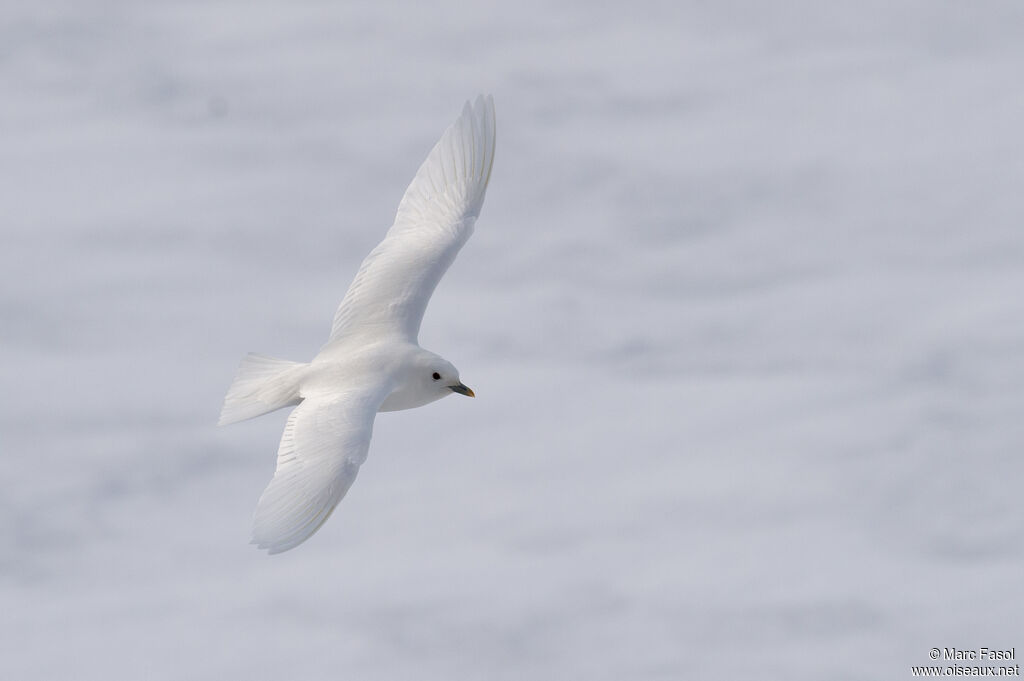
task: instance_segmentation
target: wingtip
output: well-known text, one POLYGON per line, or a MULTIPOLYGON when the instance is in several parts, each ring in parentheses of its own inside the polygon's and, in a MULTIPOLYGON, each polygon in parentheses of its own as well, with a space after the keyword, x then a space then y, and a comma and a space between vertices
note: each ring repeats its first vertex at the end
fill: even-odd
POLYGON ((486 112, 493 117, 494 102, 493 95, 489 93, 480 93, 474 98, 466 101, 464 105, 462 115, 465 116, 470 113, 474 113, 480 115, 486 112))
POLYGON ((261 541, 255 538, 252 538, 249 543, 255 547, 258 551, 265 552, 268 556, 273 555, 277 555, 293 548, 290 546, 286 548, 277 547, 272 544, 261 541))

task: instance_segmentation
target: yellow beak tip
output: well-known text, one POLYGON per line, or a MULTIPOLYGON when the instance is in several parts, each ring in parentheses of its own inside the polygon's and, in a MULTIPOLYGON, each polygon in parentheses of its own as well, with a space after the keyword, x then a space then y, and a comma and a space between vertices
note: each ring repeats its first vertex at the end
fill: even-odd
POLYGON ((448 388, 452 391, 469 397, 475 397, 475 394, 473 390, 461 383, 457 384, 448 388))

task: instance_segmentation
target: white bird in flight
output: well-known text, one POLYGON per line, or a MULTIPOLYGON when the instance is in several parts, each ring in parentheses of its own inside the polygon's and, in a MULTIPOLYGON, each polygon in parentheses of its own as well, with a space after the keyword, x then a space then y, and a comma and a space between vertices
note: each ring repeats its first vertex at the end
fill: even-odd
POLYGON ((245 420, 288 406, 296 406, 289 417, 279 445, 275 475, 259 500, 254 517, 252 542, 273 555, 296 547, 320 528, 349 489, 367 456, 376 412, 417 408, 454 393, 475 397, 473 391, 461 382, 458 370, 448 361, 418 345, 418 334, 426 306, 435 287, 473 231, 490 178, 495 148, 495 117, 492 97, 479 96, 444 133, 419 169, 400 202, 395 220, 382 242, 365 258, 335 315, 329 341, 310 363, 299 363, 253 354, 243 358, 223 403, 219 426, 245 420))

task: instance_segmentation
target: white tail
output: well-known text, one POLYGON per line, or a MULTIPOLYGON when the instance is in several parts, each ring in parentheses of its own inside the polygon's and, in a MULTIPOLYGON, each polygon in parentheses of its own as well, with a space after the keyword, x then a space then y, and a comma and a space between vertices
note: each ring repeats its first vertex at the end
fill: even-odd
POLYGON ((243 358, 237 370, 232 384, 225 398, 219 420, 217 425, 225 425, 256 417, 284 407, 298 405, 302 399, 299 394, 299 382, 307 365, 257 354, 251 352, 243 358))

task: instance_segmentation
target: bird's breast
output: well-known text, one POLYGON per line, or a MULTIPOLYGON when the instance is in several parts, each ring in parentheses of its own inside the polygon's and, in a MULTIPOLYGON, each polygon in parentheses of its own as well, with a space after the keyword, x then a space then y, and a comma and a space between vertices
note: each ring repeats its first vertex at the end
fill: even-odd
POLYGON ((434 391, 423 391, 408 387, 399 387, 392 392, 384 401, 378 409, 381 412, 402 410, 416 408, 430 403, 439 399, 445 395, 438 394, 434 391))

